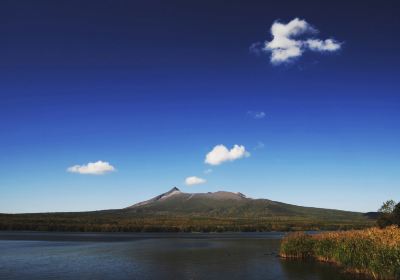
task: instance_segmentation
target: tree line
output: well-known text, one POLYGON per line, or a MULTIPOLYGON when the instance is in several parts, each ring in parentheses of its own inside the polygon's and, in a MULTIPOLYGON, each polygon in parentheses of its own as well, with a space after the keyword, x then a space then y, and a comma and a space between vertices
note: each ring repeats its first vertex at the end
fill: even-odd
POLYGON ((400 226, 400 202, 398 203, 397 203, 393 200, 389 200, 385 202, 384 202, 380 209, 377 211, 379 212, 379 216, 377 222, 378 226, 382 228, 387 226, 394 225, 400 226))
POLYGON ((321 230, 343 230, 359 228, 364 228, 372 225, 374 222, 362 221, 330 221, 303 219, 299 218, 295 219, 265 219, 229 218, 193 217, 162 216, 132 217, 122 217, 118 215, 104 215, 54 214, 39 214, 31 215, 27 214, 9 215, 0 215, 0 230, 24 230, 47 231, 66 231, 89 232, 228 232, 251 232, 284 231, 321 230))

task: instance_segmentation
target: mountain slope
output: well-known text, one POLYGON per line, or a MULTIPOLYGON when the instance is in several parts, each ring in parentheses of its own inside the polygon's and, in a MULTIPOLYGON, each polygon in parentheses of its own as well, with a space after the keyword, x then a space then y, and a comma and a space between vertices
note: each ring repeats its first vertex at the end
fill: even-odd
POLYGON ((373 225, 374 221, 371 216, 361 213, 299 206, 287 204, 266 199, 255 199, 249 198, 242 194, 222 191, 210 193, 185 193, 176 188, 172 188, 171 190, 146 201, 141 202, 123 209, 108 210, 85 212, 56 213, 14 214, 0 214, 0 230, 36 230, 59 231, 127 231, 131 232, 144 231, 183 231, 187 232, 200 231, 208 232, 213 231, 270 231, 334 229, 361 228, 373 225))
POLYGON ((273 201, 266 199, 257 199, 247 198, 244 194, 221 191, 212 193, 184 193, 175 187, 167 192, 147 201, 136 204, 126 208, 132 213, 148 214, 155 215, 165 215, 169 214, 197 216, 218 217, 253 218, 267 218, 290 217, 339 220, 344 219, 350 220, 353 219, 366 219, 362 213, 336 210, 297 206, 273 201))

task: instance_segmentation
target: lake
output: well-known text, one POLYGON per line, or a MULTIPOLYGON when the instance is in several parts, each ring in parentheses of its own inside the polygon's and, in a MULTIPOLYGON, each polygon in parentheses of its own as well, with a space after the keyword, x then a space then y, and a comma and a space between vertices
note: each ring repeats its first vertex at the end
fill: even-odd
POLYGON ((283 260, 278 257, 279 245, 283 233, 221 233, 217 234, 163 233, 154 234, 146 233, 54 233, 29 232, 0 232, 0 279, 186 279, 286 279, 301 280, 354 279, 333 266, 321 263, 283 260))

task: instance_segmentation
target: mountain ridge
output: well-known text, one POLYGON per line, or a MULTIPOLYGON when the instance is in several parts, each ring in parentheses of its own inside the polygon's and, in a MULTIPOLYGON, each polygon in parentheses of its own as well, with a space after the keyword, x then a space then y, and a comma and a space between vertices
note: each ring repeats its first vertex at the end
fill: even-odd
POLYGON ((219 200, 228 199, 238 200, 243 199, 250 199, 243 194, 239 192, 235 193, 234 192, 222 191, 202 193, 187 193, 183 192, 177 187, 173 187, 172 189, 166 192, 156 196, 148 200, 143 201, 132 205, 125 208, 123 209, 130 209, 141 206, 146 205, 164 200, 172 197, 176 195, 186 196, 188 200, 196 196, 202 196, 207 197, 211 199, 221 199, 219 200))
POLYGON ((178 231, 189 232, 240 231, 279 231, 302 230, 321 230, 363 228, 374 224, 373 215, 363 213, 332 209, 299 206, 262 198, 252 199, 241 193, 222 191, 202 193, 184 193, 178 187, 174 187, 168 191, 152 198, 121 209, 79 212, 38 213, 26 214, 0 214, 0 230, 36 230, 59 231, 103 231, 154 232, 174 232, 178 231))
POLYGON ((183 215, 213 217, 256 218, 281 218, 285 217, 320 219, 323 217, 333 220, 352 219, 363 219, 364 213, 342 210, 300 206, 285 203, 262 198, 250 198, 239 192, 234 192, 222 191, 202 193, 187 193, 180 191, 178 187, 173 187, 172 189, 151 199, 126 207, 124 210, 134 213, 146 215, 183 215))

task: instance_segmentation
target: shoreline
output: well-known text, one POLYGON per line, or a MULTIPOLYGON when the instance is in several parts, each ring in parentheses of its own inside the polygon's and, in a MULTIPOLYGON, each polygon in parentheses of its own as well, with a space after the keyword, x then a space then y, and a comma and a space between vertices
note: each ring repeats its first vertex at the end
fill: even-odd
POLYGON ((98 241, 103 242, 112 241, 131 241, 143 239, 277 239, 281 240, 287 233, 283 232, 205 232, 158 232, 154 233, 148 232, 55 232, 33 231, 0 231, 0 241, 14 240, 15 241, 21 240, 32 241, 98 241))

